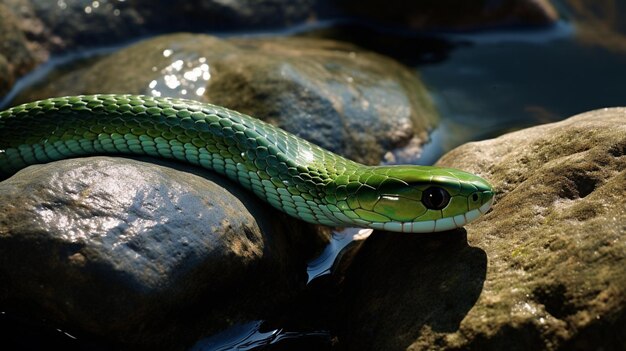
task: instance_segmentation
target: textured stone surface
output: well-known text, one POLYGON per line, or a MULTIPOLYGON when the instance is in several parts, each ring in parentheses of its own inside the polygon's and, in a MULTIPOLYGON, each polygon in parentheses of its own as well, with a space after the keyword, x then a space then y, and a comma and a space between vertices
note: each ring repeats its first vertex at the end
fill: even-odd
POLYGON ((377 165, 389 151, 408 146, 414 150, 427 140, 427 130, 435 125, 437 116, 426 89, 413 72, 395 61, 350 45, 328 40, 303 38, 222 40, 208 35, 177 34, 158 37, 131 46, 56 79, 50 79, 42 86, 20 97, 20 101, 34 100, 51 96, 117 92, 191 98, 218 104, 268 121, 321 146, 358 161, 377 165))
POLYGON ((0 305, 22 314, 29 310, 35 320, 42 317, 53 324, 138 347, 179 347, 236 322, 263 319, 275 312, 301 289, 306 281, 304 262, 323 244, 313 229, 272 210, 234 184, 206 172, 171 163, 156 165, 129 159, 95 157, 69 160, 28 167, 0 184, 0 305))
POLYGON ((461 349, 506 350, 612 350, 623 349, 626 341, 626 107, 593 111, 561 122, 527 129, 490 140, 467 144, 448 153, 437 163, 442 166, 461 168, 478 174, 489 180, 497 191, 496 202, 491 212, 465 228, 467 240, 463 230, 428 236, 398 236, 391 233, 376 233, 363 245, 346 277, 346 323, 339 341, 349 348, 376 350, 457 350, 461 349))

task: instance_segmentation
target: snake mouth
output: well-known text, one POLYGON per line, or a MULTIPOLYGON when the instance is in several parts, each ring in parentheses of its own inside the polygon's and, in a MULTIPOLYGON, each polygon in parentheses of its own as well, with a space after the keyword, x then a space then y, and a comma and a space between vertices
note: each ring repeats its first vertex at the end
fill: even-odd
POLYGON ((385 222, 375 222, 370 224, 369 226, 374 229, 397 232, 410 233, 430 233, 451 230, 461 227, 472 222, 482 215, 486 214, 489 210, 494 202, 494 198, 493 197, 484 204, 478 208, 472 210, 460 215, 433 220, 413 222, 399 222, 395 221, 385 222))

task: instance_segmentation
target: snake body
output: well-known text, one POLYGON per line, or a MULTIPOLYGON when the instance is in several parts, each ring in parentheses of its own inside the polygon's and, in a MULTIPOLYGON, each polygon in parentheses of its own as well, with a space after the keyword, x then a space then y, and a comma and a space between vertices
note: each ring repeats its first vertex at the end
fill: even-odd
POLYGON ((475 175, 454 169, 422 166, 366 166, 347 159, 255 118, 221 107, 190 100, 128 95, 92 95, 54 98, 23 104, 0 112, 0 177, 4 178, 29 165, 80 156, 111 154, 144 155, 182 161, 213 170, 239 183, 276 208, 292 216, 308 222, 333 226, 358 226, 398 232, 432 232, 452 229, 465 225, 487 211, 493 202, 493 190, 485 180, 475 175))

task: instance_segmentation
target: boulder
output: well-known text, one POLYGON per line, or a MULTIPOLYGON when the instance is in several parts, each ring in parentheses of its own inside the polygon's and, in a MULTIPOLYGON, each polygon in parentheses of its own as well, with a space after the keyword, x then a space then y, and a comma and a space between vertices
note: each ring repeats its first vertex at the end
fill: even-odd
POLYGON ((428 132, 437 122, 438 116, 423 84, 413 71, 393 60, 337 41, 309 38, 283 38, 222 40, 212 36, 199 34, 174 34, 161 36, 132 45, 108 56, 55 78, 47 79, 44 85, 22 95, 19 101, 28 101, 53 96, 98 93, 128 93, 190 98, 217 104, 260 118, 337 153, 367 164, 379 164, 383 159, 393 160, 393 152, 401 154, 405 147, 411 151, 403 153, 416 157, 422 144, 428 139, 428 132))
POLYGON ((30 313, 32 321, 43 317, 50 324, 117 344, 140 348, 179 349, 235 323, 270 318, 303 289, 306 282, 305 262, 323 246, 324 242, 313 226, 306 225, 272 209, 237 185, 208 172, 170 162, 149 163, 126 158, 92 157, 60 161, 26 168, 0 183, 0 304, 19 314, 30 313))
POLYGON ((557 350, 622 349, 626 342, 626 161, 626 107, 593 111, 556 123, 529 128, 490 140, 466 144, 444 155, 437 165, 463 169, 481 175, 492 183, 497 193, 495 205, 484 217, 460 230, 424 236, 409 236, 390 233, 376 233, 363 244, 346 274, 344 301, 345 324, 339 326, 341 344, 348 349, 379 350, 450 350, 469 349, 492 350, 521 350, 536 349, 557 350))

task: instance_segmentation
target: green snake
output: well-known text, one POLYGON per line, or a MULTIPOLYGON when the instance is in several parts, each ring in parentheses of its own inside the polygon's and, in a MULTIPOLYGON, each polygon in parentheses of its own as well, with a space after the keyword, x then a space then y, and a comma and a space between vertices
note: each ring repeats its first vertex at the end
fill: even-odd
POLYGON ((108 154, 143 155, 182 161, 213 170, 242 185, 279 210, 307 222, 332 226, 356 226, 396 232, 437 232, 461 227, 488 211, 493 201, 494 191, 488 182, 478 176, 455 169, 410 165, 386 166, 366 166, 337 155, 276 127, 254 118, 222 107, 190 100, 129 95, 92 95, 54 98, 23 104, 0 112, 0 179, 8 177, 26 166, 73 157, 108 154))

